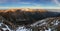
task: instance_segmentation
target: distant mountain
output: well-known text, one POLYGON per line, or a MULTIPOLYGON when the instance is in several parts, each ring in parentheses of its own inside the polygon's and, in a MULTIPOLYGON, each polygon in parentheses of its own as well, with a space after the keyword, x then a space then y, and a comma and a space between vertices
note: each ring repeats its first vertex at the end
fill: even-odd
POLYGON ((10 9, 0 10, 0 16, 2 16, 5 20, 6 23, 8 24, 6 21, 6 20, 12 23, 16 25, 20 25, 25 24, 23 25, 31 24, 39 20, 40 20, 51 17, 59 17, 60 15, 60 13, 58 12, 52 12, 45 9, 32 9, 26 8, 28 9, 10 9))

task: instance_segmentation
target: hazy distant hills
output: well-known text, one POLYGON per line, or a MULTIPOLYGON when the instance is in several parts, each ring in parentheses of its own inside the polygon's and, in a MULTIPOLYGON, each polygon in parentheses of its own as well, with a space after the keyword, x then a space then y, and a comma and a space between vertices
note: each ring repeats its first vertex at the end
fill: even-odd
POLYGON ((60 9, 46 9, 46 10, 54 12, 60 12, 60 9))

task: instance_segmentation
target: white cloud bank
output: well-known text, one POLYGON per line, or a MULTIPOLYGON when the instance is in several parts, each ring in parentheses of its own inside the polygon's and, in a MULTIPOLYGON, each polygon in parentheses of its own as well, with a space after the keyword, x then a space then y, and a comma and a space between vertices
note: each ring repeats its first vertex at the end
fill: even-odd
POLYGON ((59 0, 53 0, 56 4, 60 6, 60 4, 59 0))

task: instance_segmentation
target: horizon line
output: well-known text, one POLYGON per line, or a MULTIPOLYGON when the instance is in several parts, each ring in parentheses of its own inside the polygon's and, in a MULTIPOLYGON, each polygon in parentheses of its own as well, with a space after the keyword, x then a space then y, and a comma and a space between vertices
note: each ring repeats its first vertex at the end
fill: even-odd
POLYGON ((60 7, 0 7, 0 9, 16 9, 25 8, 36 9, 60 9, 60 7))

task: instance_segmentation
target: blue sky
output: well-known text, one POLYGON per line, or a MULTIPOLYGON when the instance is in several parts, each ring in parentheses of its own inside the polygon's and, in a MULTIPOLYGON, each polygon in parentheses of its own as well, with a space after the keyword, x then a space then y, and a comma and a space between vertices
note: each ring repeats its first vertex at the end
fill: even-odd
POLYGON ((26 8, 24 7, 29 8, 50 8, 48 7, 52 8, 51 7, 55 8, 56 7, 60 7, 60 0, 0 0, 0 7, 5 8, 3 7, 7 8, 5 7, 10 8, 8 7, 12 8, 10 7, 16 8, 14 7, 19 8, 24 8, 22 7, 26 8))

